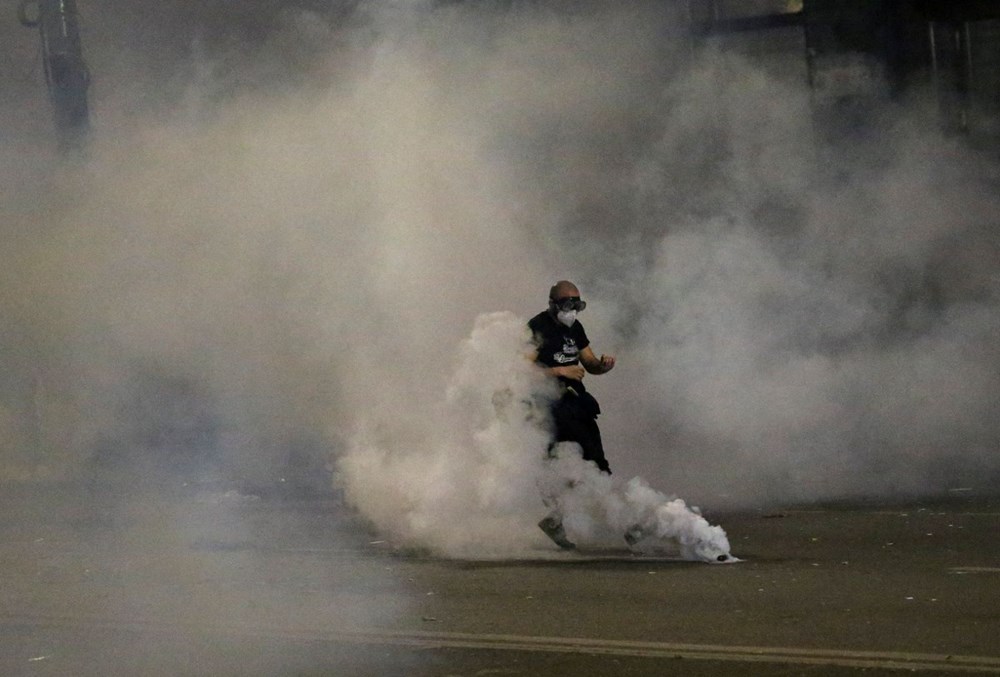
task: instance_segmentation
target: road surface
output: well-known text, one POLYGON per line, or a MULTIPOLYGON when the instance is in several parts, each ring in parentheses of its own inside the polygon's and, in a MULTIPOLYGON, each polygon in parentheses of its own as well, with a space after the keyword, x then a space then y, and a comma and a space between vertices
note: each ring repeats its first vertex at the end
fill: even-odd
POLYGON ((905 502, 860 501, 707 517, 725 527, 741 564, 713 565, 621 556, 540 551, 538 556, 515 561, 451 561, 400 550, 362 527, 332 496, 246 490, 13 484, 0 491, 2 582, 0 586, 0 675, 787 675, 1000 674, 1000 497, 969 491, 905 502))

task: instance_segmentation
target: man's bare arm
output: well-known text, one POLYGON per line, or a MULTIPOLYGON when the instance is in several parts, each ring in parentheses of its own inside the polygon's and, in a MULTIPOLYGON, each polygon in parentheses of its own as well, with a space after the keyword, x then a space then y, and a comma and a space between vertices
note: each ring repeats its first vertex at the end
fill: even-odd
POLYGON ((598 359, 589 345, 580 352, 580 361, 587 372, 597 375, 607 373, 613 369, 616 361, 614 356, 602 354, 598 359))

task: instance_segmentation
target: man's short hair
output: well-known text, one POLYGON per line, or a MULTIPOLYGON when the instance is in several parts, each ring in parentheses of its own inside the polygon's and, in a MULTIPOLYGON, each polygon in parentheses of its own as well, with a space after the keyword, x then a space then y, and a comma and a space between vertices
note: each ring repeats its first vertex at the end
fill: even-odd
POLYGON ((567 280, 560 280, 553 285, 550 289, 549 295, 549 299, 554 300, 558 299, 557 295, 560 288, 571 287, 579 291, 575 284, 567 280))

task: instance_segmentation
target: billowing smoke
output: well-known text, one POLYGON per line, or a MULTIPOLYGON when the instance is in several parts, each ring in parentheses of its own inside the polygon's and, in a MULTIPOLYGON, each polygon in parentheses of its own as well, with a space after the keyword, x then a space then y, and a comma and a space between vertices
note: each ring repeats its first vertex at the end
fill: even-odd
POLYGON ((550 452, 549 403, 556 397, 555 384, 527 358, 534 351, 524 320, 510 313, 480 315, 470 337, 461 343, 447 391, 413 402, 404 418, 376 408, 361 418, 360 428, 338 466, 338 481, 346 490, 347 499, 399 546, 425 548, 442 555, 473 557, 538 555, 546 538, 533 527, 543 513, 542 503, 557 511, 571 537, 586 545, 625 546, 624 534, 632 533, 636 547, 673 546, 676 554, 687 559, 711 561, 729 558, 729 543, 721 527, 713 526, 679 499, 669 499, 636 476, 625 487, 582 459, 574 443, 565 443, 550 452))
POLYGON ((470 337, 461 344, 449 390, 417 400, 408 407, 409 416, 393 416, 374 410, 363 422, 339 466, 348 499, 403 545, 428 547, 438 552, 469 554, 485 545, 487 554, 517 552, 533 535, 533 522, 540 518, 539 482, 548 441, 546 389, 553 388, 526 357, 531 350, 524 322, 509 312, 480 316, 470 337))
MULTIPOLYGON (((997 427, 988 421, 998 393, 997 306, 998 204, 995 165, 956 140, 945 140, 902 110, 873 111, 869 125, 837 138, 833 147, 818 140, 809 111, 775 102, 802 101, 797 90, 761 79, 744 65, 723 60, 677 84, 667 125, 639 174, 643 224, 658 221, 666 227, 645 243, 645 274, 623 289, 617 281, 608 283, 609 293, 626 297, 635 310, 625 315, 634 322, 626 336, 637 352, 626 365, 642 378, 639 422, 666 411, 662 427, 675 444, 664 451, 672 458, 677 488, 692 471, 702 487, 711 467, 718 481, 711 491, 764 501, 864 493, 918 492, 973 485, 988 490, 996 486, 997 427), (715 111, 693 127, 703 144, 692 172, 684 171, 695 136, 676 132, 692 124, 690 109, 715 111)), ((638 447, 649 437, 642 423, 627 421, 617 432, 638 447)))
MULTIPOLYGON (((540 310, 551 282, 570 277, 591 303, 582 318, 598 352, 615 353, 620 366, 588 385, 604 406, 601 424, 618 491, 651 492, 661 507, 676 493, 708 509, 872 493, 936 491, 957 486, 997 486, 998 304, 997 167, 960 140, 943 139, 908 108, 873 109, 867 124, 831 140, 821 133, 804 83, 773 79, 749 61, 694 49, 676 29, 668 4, 614 3, 570 11, 533 3, 393 4, 391 10, 287 11, 240 17, 229 35, 220 16, 145 16, 110 3, 81 6, 93 83, 95 129, 88 159, 60 167, 43 146, 41 91, 3 105, 2 258, 3 476, 62 477, 135 465, 272 481, 297 476, 335 482, 381 528, 442 551, 474 542, 499 549, 541 516, 537 429, 504 424, 533 375, 521 365, 518 321, 540 310), (507 387, 517 396, 505 404, 492 398, 507 387)), ((5 47, 24 64, 35 36, 23 29, 5 47)), ((30 92, 27 76, 11 91, 30 92)))

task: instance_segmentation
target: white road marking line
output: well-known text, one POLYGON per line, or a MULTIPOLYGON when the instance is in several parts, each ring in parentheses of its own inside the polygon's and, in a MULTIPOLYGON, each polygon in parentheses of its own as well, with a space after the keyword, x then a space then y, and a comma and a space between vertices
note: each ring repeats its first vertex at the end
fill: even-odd
POLYGON ((229 636, 384 645, 430 649, 445 648, 539 652, 672 659, 682 658, 734 662, 751 662, 889 669, 952 671, 1000 674, 1000 657, 871 651, 677 643, 582 638, 542 637, 520 635, 417 631, 366 630, 362 629, 322 631, 310 628, 286 628, 241 624, 216 625, 144 620, 111 620, 78 616, 48 616, 0 615, 0 624, 116 630, 121 631, 196 632, 229 636))
POLYGON ((1000 573, 1000 567, 964 566, 960 566, 958 567, 953 567, 949 568, 949 573, 1000 573))

